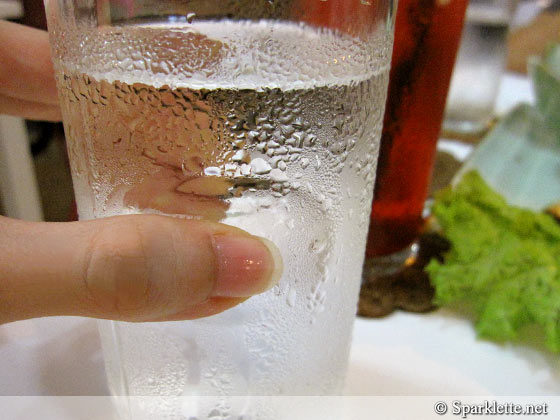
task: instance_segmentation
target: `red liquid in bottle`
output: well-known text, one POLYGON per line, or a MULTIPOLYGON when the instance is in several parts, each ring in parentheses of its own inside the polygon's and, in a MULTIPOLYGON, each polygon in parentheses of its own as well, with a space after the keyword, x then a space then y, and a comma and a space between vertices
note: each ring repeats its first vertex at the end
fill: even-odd
POLYGON ((450 80, 461 35, 465 10, 469 0, 399 0, 396 19, 395 38, 387 104, 380 150, 366 255, 370 257, 386 255, 405 249, 417 238, 423 225, 422 214, 427 193, 450 80))

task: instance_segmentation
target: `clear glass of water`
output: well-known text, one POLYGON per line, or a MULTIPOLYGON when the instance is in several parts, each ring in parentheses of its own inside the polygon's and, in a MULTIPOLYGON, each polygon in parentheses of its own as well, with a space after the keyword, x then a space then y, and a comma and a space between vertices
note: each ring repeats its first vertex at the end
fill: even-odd
POLYGON ((141 213, 153 213, 188 218, 203 218, 233 225, 273 241, 280 248, 286 269, 277 287, 217 316, 191 321, 154 323, 132 323, 105 321, 99 323, 110 389, 114 395, 204 398, 211 405, 152 403, 145 418, 207 418, 213 407, 224 419, 251 410, 250 402, 236 410, 222 401, 229 396, 272 395, 338 395, 342 391, 360 282, 392 48, 394 0, 189 0, 45 0, 77 203, 81 219, 141 213))
POLYGON ((483 134, 488 128, 494 116, 494 107, 505 63, 507 50, 506 45, 508 30, 516 8, 518 0, 470 0, 467 10, 461 43, 456 62, 447 101, 443 126, 444 132, 451 136, 458 135, 477 136, 483 134))

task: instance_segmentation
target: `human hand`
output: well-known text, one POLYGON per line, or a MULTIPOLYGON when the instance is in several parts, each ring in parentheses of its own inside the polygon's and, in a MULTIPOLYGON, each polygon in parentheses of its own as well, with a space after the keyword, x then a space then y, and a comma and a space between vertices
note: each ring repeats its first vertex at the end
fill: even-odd
POLYGON ((115 217, 82 222, 62 223, 46 223, 26 222, 0 217, 0 323, 36 317, 60 315, 71 315, 130 321, 156 321, 190 319, 213 315, 235 306, 253 295, 265 291, 277 282, 282 268, 281 258, 275 246, 236 228, 211 222, 180 219, 154 215, 116 216, 115 217))

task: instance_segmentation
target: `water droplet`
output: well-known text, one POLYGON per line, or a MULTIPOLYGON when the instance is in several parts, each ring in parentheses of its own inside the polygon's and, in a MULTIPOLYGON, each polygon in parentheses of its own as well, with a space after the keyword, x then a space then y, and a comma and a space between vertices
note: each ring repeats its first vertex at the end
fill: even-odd
POLYGON ((286 173, 279 169, 273 169, 270 173, 270 179, 274 182, 280 182, 278 183, 287 182, 288 180, 286 173))
POLYGON ((272 168, 264 159, 260 158, 256 158, 252 160, 250 164, 255 174, 260 175, 267 174, 271 172, 272 168))
POLYGON ((247 164, 242 164, 240 170, 241 175, 246 176, 250 176, 251 172, 251 166, 247 164))
POLYGON ((295 288, 293 286, 289 291, 287 297, 287 304, 291 307, 295 307, 297 295, 297 292, 295 288))
POLYGON ((275 148, 280 146, 281 145, 273 140, 271 140, 267 142, 267 147, 270 148, 275 148))
POLYGON ((275 150, 275 155, 284 155, 288 153, 288 149, 284 146, 282 146, 275 150))
POLYGON ((314 134, 309 134, 305 136, 304 141, 304 146, 309 147, 315 146, 317 138, 314 134))
POLYGON ((250 154, 245 150, 239 150, 233 155, 232 159, 234 162, 238 162, 249 163, 250 161, 250 154))
POLYGON ((237 170, 238 166, 235 164, 229 163, 225 165, 224 170, 227 173, 233 173, 237 170))
POLYGON ((316 158, 315 165, 315 170, 318 171, 321 167, 321 161, 318 155, 315 155, 315 160, 316 158))
POLYGON ((212 176, 221 176, 221 169, 218 167, 208 167, 204 169, 204 171, 205 175, 212 176))

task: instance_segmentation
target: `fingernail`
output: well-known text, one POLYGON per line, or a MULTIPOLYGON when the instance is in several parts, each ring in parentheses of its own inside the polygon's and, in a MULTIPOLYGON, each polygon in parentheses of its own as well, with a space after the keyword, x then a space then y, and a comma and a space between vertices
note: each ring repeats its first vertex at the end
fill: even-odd
POLYGON ((242 236, 226 234, 213 235, 213 243, 218 265, 216 281, 212 296, 219 297, 249 297, 264 292, 277 284, 282 272, 282 259, 279 251, 273 243, 263 238, 252 236, 242 236))

